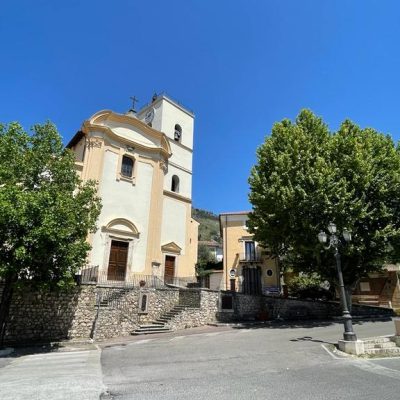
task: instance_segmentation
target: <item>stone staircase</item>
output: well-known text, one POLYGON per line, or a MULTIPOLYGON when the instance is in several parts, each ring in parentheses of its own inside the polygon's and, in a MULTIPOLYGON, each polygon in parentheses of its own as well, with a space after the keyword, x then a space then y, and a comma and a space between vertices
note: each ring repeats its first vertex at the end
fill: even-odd
POLYGON ((168 325, 169 322, 187 308, 189 307, 185 305, 176 305, 169 311, 164 313, 156 320, 151 323, 153 324, 144 325, 140 325, 139 328, 132 332, 132 335, 139 335, 161 333, 166 333, 172 331, 168 325))
POLYGON ((396 342, 392 341, 390 337, 382 337, 378 338, 368 339, 363 340, 364 344, 365 354, 374 355, 381 355, 400 354, 400 347, 397 347, 396 342))
POLYGON ((120 288, 122 289, 114 290, 109 290, 105 289, 101 294, 101 296, 97 299, 98 305, 102 308, 104 308, 110 306, 119 306, 122 301, 123 303, 123 299, 125 295, 129 293, 131 289, 127 288, 120 288))

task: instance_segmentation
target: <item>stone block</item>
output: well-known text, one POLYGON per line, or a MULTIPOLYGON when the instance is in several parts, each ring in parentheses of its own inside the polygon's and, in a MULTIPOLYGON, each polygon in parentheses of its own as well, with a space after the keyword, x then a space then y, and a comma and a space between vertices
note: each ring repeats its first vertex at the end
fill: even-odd
POLYGON ((395 334, 396 336, 400 336, 400 318, 393 318, 393 321, 395 325, 395 334))
POLYGON ((396 335, 391 338, 391 339, 396 345, 396 346, 400 347, 400 335, 396 335))
POLYGON ((339 350, 340 350, 346 353, 356 355, 361 355, 365 353, 364 343, 362 340, 352 341, 339 340, 338 343, 339 350))

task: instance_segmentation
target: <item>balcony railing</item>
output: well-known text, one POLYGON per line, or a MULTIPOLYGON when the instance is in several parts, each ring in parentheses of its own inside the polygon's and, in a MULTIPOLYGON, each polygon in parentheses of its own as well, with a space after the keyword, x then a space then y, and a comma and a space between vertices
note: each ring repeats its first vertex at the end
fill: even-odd
POLYGON ((256 250, 257 251, 252 252, 248 252, 242 253, 239 254, 239 261, 244 263, 247 262, 258 262, 262 260, 261 252, 256 250))

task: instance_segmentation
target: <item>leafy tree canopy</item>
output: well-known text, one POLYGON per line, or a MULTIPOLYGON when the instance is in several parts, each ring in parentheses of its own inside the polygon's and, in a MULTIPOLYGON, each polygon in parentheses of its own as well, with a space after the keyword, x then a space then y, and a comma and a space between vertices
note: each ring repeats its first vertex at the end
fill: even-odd
POLYGON ((7 126, 0 126, 0 278, 24 281, 41 286, 66 286, 71 283, 77 270, 83 266, 90 247, 86 240, 88 232, 94 230, 96 221, 100 211, 100 200, 96 194, 95 182, 82 183, 74 169, 74 155, 64 147, 55 126, 50 123, 34 126, 32 135, 27 134, 19 124, 13 123, 7 126))
POLYGON ((367 273, 381 269, 385 262, 398 260, 400 255, 400 154, 391 138, 370 128, 362 129, 349 120, 344 121, 337 132, 331 133, 326 124, 309 110, 302 110, 294 123, 286 119, 274 125, 271 134, 257 150, 257 162, 251 171, 249 199, 253 207, 249 222, 249 228, 256 240, 271 250, 272 254, 283 259, 285 264, 292 266, 295 270, 309 273, 316 272, 323 278, 333 282, 336 278, 333 255, 322 248, 316 236, 320 230, 325 230, 330 221, 335 222, 340 233, 345 227, 352 232, 353 239, 350 245, 341 248, 343 273, 346 285, 350 286, 367 273))

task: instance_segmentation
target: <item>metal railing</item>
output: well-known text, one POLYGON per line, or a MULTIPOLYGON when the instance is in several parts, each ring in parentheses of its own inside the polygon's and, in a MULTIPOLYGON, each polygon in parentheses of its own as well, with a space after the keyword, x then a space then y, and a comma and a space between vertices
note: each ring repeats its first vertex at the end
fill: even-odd
POLYGON ((115 272, 99 271, 98 266, 86 268, 82 271, 79 278, 81 284, 95 284, 103 286, 117 287, 144 288, 162 288, 166 287, 164 281, 159 277, 153 275, 131 274, 121 273, 115 272))
POLYGON ((187 288, 191 288, 200 287, 200 283, 198 282, 197 278, 193 276, 189 277, 172 277, 166 276, 160 279, 163 279, 165 284, 167 285, 181 287, 187 288))
POLYGON ((185 288, 196 287, 200 287, 196 277, 168 277, 170 276, 160 277, 152 275, 132 274, 120 273, 116 271, 109 272, 107 271, 100 271, 98 266, 94 266, 83 269, 78 277, 78 281, 82 284, 95 284, 103 286, 117 287, 144 288, 164 288, 168 286, 185 287, 185 288))
POLYGON ((261 251, 255 250, 257 251, 253 251, 242 253, 239 254, 239 261, 242 262, 257 262, 262 260, 262 258, 261 251))

